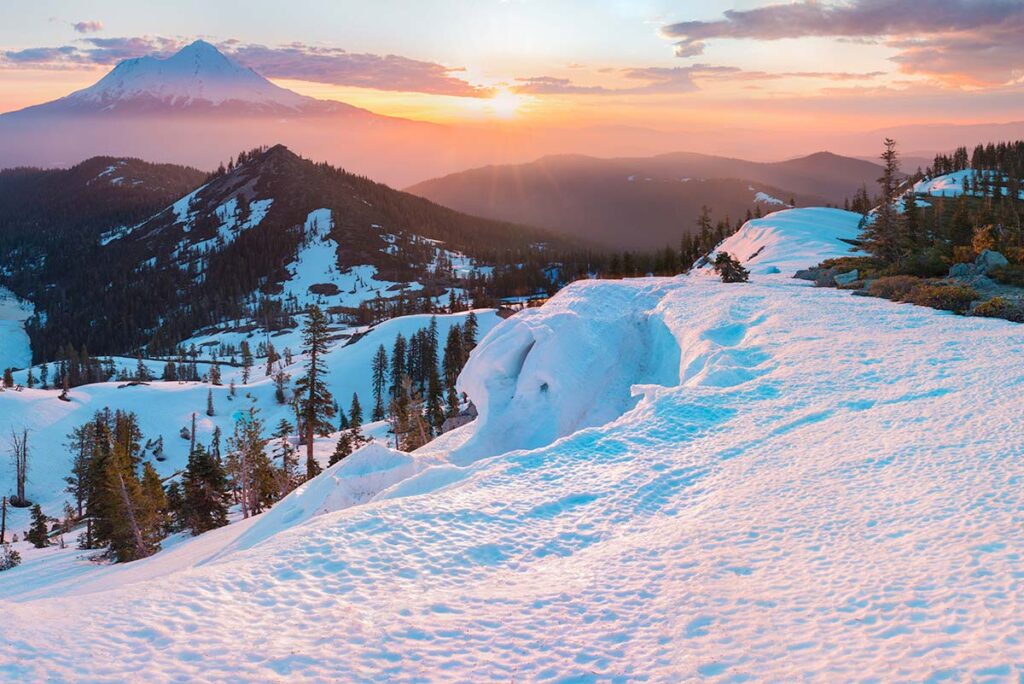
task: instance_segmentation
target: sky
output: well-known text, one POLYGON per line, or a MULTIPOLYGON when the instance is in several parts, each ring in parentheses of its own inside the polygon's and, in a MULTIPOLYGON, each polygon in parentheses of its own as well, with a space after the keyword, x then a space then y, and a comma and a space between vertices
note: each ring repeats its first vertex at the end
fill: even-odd
POLYGON ((841 126, 857 130, 904 124, 1008 122, 1024 118, 1024 0, 857 0, 777 3, 754 0, 379 0, 356 2, 349 0, 176 0, 172 3, 119 0, 37 0, 4 3, 0 32, 0 111, 10 111, 56 98, 93 83, 121 59, 148 54, 169 54, 197 37, 210 41, 237 61, 302 94, 347 102, 379 113, 443 123, 480 121, 542 125, 607 125, 675 130, 723 127, 793 130, 841 126))

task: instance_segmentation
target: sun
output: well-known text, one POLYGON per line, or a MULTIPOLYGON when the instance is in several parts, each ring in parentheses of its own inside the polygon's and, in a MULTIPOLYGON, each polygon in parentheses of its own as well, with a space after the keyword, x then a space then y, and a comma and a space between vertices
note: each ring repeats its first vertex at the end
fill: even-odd
POLYGON ((507 89, 503 88, 497 90, 493 96, 486 101, 487 109, 491 111, 493 115, 499 118, 508 119, 513 118, 519 114, 521 107, 525 104, 526 98, 507 89))

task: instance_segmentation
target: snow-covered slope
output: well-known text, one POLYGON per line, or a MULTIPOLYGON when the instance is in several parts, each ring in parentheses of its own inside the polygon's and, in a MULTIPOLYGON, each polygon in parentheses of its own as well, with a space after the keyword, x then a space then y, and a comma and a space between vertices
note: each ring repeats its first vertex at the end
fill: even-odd
MULTIPOLYGON (((965 193, 965 181, 971 184, 975 184, 981 182, 986 174, 989 179, 995 179, 996 173, 991 171, 983 172, 971 169, 966 169, 928 179, 924 179, 914 184, 913 188, 914 194, 942 197, 957 197, 965 193)), ((971 195, 981 195, 976 186, 971 191, 971 195)), ((1006 195, 1009 191, 1004 187, 1001 192, 1006 195)), ((1020 199, 1024 200, 1024 191, 1020 195, 1020 199)))
MULTIPOLYGON (((28 493, 29 498, 42 504, 45 512, 55 517, 61 515, 65 483, 70 467, 70 455, 64 445, 68 433, 105 407, 137 412, 142 432, 148 440, 163 436, 165 461, 153 461, 160 475, 167 478, 182 469, 187 461, 188 440, 180 438, 179 431, 190 424, 192 414, 197 413, 197 440, 208 444, 214 428, 219 426, 224 436, 230 435, 237 416, 251 406, 257 407, 270 433, 281 418, 294 422, 294 411, 289 405, 279 405, 274 398, 275 387, 258 364, 249 385, 243 387, 240 369, 222 365, 222 385, 155 381, 143 387, 114 382, 89 385, 72 389, 70 403, 57 400, 58 390, 31 389, 0 391, 0 452, 6 452, 11 430, 28 429, 31 454, 28 493), (217 414, 211 418, 205 414, 207 391, 212 391, 217 414), (230 397, 229 382, 237 383, 236 397, 230 397)), ((408 338, 430 324, 430 315, 414 315, 389 320, 371 329, 349 329, 350 333, 362 335, 352 343, 337 342, 325 356, 328 386, 342 407, 348 410, 353 393, 358 394, 367 418, 372 407, 372 357, 382 343, 389 353, 398 334, 408 338)), ((437 316, 439 338, 443 341, 453 325, 464 323, 467 313, 437 316)), ((493 310, 476 310, 481 336, 496 326, 500 319, 493 310)), ((9 513, 9 529, 19 533, 26 528, 27 510, 14 510, 9 513)), ((4 464, 0 469, 0 492, 6 495, 13 489, 14 472, 4 464)), ((296 352, 293 365, 284 368, 294 379, 301 375, 304 358, 296 352)), ((115 366, 134 370, 135 360, 115 359, 115 366)), ((157 378, 162 371, 161 362, 148 363, 150 373, 157 378)), ((325 458, 332 452, 336 439, 324 439, 325 458)), ((26 372, 15 373, 16 382, 25 384, 26 372)), ((249 342, 255 346, 263 338, 250 335, 249 342)), ((51 379, 56 376, 56 366, 50 365, 51 379)), ((199 372, 206 373, 207 364, 202 364, 199 372)))
POLYGON ((21 301, 7 289, 0 287, 0 369, 26 367, 31 361, 31 348, 29 338, 24 326, 25 321, 32 315, 33 311, 31 305, 21 301))
MULTIPOLYGON (((476 452, 425 449, 438 463, 361 503, 311 516, 333 493, 323 480, 309 484, 312 507, 286 500, 300 525, 279 520, 268 537, 212 555, 204 537, 169 552, 167 574, 141 581, 130 566, 107 571, 104 590, 32 598, 16 590, 28 567, 0 575, 0 677, 7 679, 125 679, 143 670, 154 679, 253 680, 691 680, 696 678, 835 681, 861 679, 1014 681, 1024 674, 1023 488, 1024 422, 1024 328, 1004 321, 961 317, 812 286, 789 278, 787 250, 818 259, 838 253, 810 240, 804 225, 839 214, 782 212, 762 254, 784 273, 754 274, 751 283, 726 285, 702 273, 679 278, 579 282, 540 309, 502 322, 481 345, 460 381, 483 409, 481 419, 454 434, 448 443, 487 444, 476 452), (181 568, 186 547, 194 542, 200 562, 181 568), (604 340, 614 361, 588 360, 604 340), (117 572, 133 581, 117 587, 117 572)), ((353 477, 364 477, 386 462, 409 467, 401 453, 382 452, 353 477)), ((340 467, 323 478, 344 478, 340 467)))
POLYGON ((730 253, 754 274, 767 274, 782 273, 789 277, 797 270, 818 264, 825 259, 849 255, 854 251, 850 241, 858 238, 861 214, 830 208, 802 208, 775 212, 763 218, 747 221, 739 231, 725 240, 711 256, 711 261, 718 252, 730 253))
POLYGON ((199 39, 166 59, 148 56, 123 61, 94 85, 69 95, 61 101, 65 107, 93 108, 103 111, 115 111, 121 109, 151 110, 160 109, 186 109, 192 107, 215 108, 230 104, 247 106, 254 109, 300 111, 302 107, 316 101, 275 85, 250 69, 240 66, 222 54, 211 44, 199 39))

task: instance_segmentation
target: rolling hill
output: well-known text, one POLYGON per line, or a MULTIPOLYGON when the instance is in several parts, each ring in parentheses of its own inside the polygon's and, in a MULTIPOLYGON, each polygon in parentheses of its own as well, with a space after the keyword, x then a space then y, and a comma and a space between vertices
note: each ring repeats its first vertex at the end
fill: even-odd
POLYGON ((795 199, 798 206, 829 203, 839 206, 863 184, 872 185, 882 170, 872 163, 823 152, 782 162, 765 163, 690 153, 673 153, 644 158, 601 159, 575 155, 545 157, 529 164, 483 167, 416 184, 407 190, 445 205, 477 215, 547 227, 564 235, 582 237, 621 249, 649 249, 676 244, 685 231, 695 231, 695 221, 703 205, 711 207, 715 218, 741 219, 749 210, 775 211, 795 199))

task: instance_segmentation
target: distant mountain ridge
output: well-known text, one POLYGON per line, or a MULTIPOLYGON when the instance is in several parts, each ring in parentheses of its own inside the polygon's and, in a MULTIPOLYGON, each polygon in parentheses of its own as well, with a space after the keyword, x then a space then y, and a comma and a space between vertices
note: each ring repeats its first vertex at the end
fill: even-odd
POLYGON ((873 185, 881 172, 879 165, 826 152, 781 162, 768 163, 682 152, 643 158, 598 158, 579 155, 548 156, 527 164, 482 167, 415 184, 407 190, 437 202, 476 215, 543 226, 569 236, 594 240, 620 249, 647 249, 676 244, 684 232, 693 232, 702 205, 712 208, 715 218, 741 219, 747 211, 775 211, 794 199, 797 205, 841 205, 863 185, 873 185))
MULTIPOLYGON (((190 175, 187 190, 164 200, 151 214, 126 221, 106 219, 101 211, 70 250, 58 240, 8 239, 9 251, 0 253, 0 281, 35 305, 38 315, 26 324, 36 359, 54 359, 67 343, 94 353, 128 353, 141 347, 166 350, 204 328, 230 322, 274 329, 293 324, 290 317, 314 302, 338 315, 354 315, 360 304, 402 296, 447 298, 454 287, 464 293, 483 286, 481 278, 498 263, 518 265, 526 256, 572 245, 544 230, 469 216, 330 166, 303 159, 281 145, 244 153, 232 168, 205 178, 190 175)), ((127 171, 119 160, 101 159, 85 163, 93 183, 108 185, 127 171)), ((68 235, 67 223, 55 220, 54 236, 68 235)), ((550 283, 539 270, 533 288, 550 283)), ((36 172, 67 178, 71 171, 36 172)), ((21 212, 13 196, 9 214, 21 212)), ((6 237, 0 213, 0 240, 6 237)), ((114 189, 135 187, 121 182, 114 189)), ((522 279, 531 277, 510 267, 522 279)))

